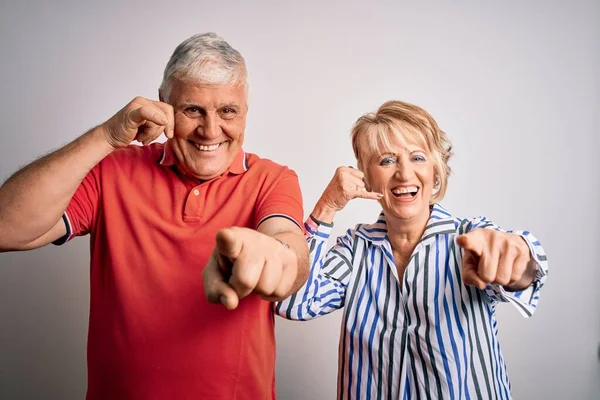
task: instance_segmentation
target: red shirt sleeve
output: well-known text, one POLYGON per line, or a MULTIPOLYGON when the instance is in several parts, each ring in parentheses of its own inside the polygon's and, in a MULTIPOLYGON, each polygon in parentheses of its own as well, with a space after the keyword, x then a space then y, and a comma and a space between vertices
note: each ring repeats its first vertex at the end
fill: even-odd
POLYGON ((100 193, 100 176, 101 164, 98 164, 90 171, 81 183, 72 198, 63 216, 63 220, 67 231, 66 235, 52 243, 60 245, 68 241, 75 236, 82 236, 89 233, 94 225, 97 215, 100 193))
POLYGON ((304 233, 303 222, 303 210, 302 195, 297 175, 294 171, 284 166, 281 172, 259 201, 257 205, 255 216, 255 228, 257 228, 261 223, 270 218, 278 217, 288 219, 295 223, 304 233))

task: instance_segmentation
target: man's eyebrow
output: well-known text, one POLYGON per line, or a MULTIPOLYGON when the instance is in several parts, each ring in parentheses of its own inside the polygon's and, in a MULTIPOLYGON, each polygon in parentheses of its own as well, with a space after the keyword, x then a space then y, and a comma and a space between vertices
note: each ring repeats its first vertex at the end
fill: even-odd
POLYGON ((190 105, 197 106, 196 102, 192 101, 194 100, 187 99, 183 101, 179 104, 184 105, 190 105))
POLYGON ((224 102, 226 103, 221 103, 219 106, 219 108, 234 108, 239 109, 240 107, 241 106, 234 102, 224 102))

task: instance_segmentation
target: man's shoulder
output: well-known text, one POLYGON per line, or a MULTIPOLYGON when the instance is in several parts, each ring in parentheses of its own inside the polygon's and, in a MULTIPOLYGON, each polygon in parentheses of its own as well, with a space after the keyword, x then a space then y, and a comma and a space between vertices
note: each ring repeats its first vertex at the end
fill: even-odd
POLYGON ((288 166, 278 163, 270 159, 266 158, 262 158, 257 155, 253 153, 246 153, 246 160, 249 171, 263 175, 290 175, 297 176, 294 170, 293 170, 288 166))
POLYGON ((101 163, 105 166, 117 165, 122 168, 131 165, 139 166, 144 165, 158 165, 161 157, 163 156, 164 144, 162 143, 154 143, 148 146, 130 145, 126 147, 115 150, 109 155, 103 159, 101 163))

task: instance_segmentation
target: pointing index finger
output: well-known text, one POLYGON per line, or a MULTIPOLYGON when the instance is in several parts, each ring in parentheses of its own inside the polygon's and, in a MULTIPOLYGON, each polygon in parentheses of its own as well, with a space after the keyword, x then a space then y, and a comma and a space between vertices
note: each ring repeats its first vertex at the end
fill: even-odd
POLYGON ((465 234, 459 235, 456 239, 456 243, 465 250, 469 250, 473 252, 478 255, 482 254, 483 247, 482 240, 483 239, 476 229, 472 231, 465 234))

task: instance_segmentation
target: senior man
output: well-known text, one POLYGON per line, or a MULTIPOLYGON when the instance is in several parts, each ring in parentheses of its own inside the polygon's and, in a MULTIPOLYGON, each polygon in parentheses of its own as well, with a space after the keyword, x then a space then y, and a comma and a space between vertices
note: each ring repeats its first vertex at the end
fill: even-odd
POLYGON ((62 148, 32 163, 9 178, 0 189, 0 251, 30 250, 50 243, 63 244, 75 236, 90 234, 91 259, 90 282, 91 293, 88 344, 88 399, 266 399, 275 397, 274 377, 275 347, 272 301, 283 299, 303 285, 308 271, 307 248, 301 227, 303 215, 301 194, 296 174, 288 168, 242 150, 247 110, 247 71, 243 57, 218 35, 211 33, 192 36, 177 47, 166 66, 157 101, 137 97, 108 120, 62 148), (165 144, 150 143, 163 132, 168 136, 165 144), (130 145, 135 139, 145 146, 130 145))

